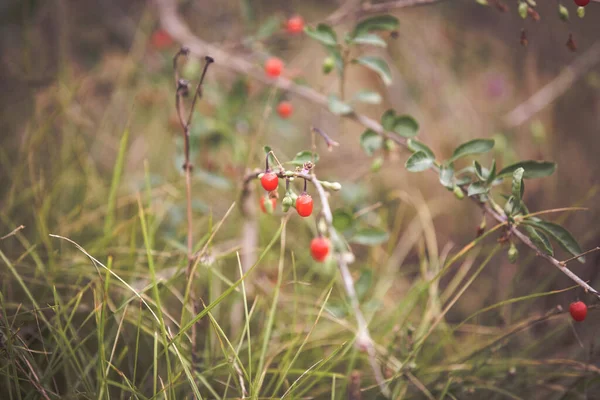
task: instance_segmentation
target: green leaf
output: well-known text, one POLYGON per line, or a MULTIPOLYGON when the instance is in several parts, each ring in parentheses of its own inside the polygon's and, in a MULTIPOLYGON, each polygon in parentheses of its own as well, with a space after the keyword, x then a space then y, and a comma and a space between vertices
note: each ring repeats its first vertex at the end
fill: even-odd
POLYGON ((496 163, 495 158, 493 161, 486 180, 486 184, 490 185, 494 180, 496 177, 496 163))
POLYGON ((368 269, 363 269, 359 277, 355 283, 355 288, 357 296, 360 300, 364 298, 371 286, 373 281, 373 274, 372 270, 368 269))
POLYGON ((389 86, 392 82, 391 72, 386 62, 382 59, 377 57, 368 56, 364 56, 356 59, 355 61, 360 64, 374 71, 380 76, 383 81, 385 85, 389 86))
POLYGON ((356 44, 371 45, 381 47, 387 47, 386 41, 382 39, 379 35, 371 33, 366 32, 358 35, 350 40, 351 42, 356 44))
POLYGON ((399 24, 398 19, 390 15, 381 15, 377 16, 374 16, 363 20, 356 25, 351 35, 352 37, 356 37, 363 34, 371 31, 394 30, 398 28, 399 24))
POLYGON ((473 163, 474 168, 476 176, 481 180, 484 181, 486 180, 483 171, 482 167, 478 161, 474 160, 473 163))
POLYGON ((389 234, 385 231, 380 229, 374 228, 367 228, 357 231, 350 240, 350 241, 357 244, 368 245, 377 245, 385 242, 389 239, 389 234))
POLYGON ((324 45, 329 46, 333 46, 337 45, 337 36, 335 32, 329 25, 321 23, 315 28, 308 26, 304 28, 305 33, 310 37, 318 41, 324 45))
POLYGON ((382 115, 381 120, 382 125, 385 130, 389 131, 393 130, 395 124, 396 114, 395 116, 395 111, 393 109, 389 109, 382 115))
MULTIPOLYGON (((560 225, 538 219, 527 219, 522 222, 544 232, 554 239, 567 251, 574 256, 576 256, 582 253, 581 248, 570 232, 561 226, 560 225)), ((584 257, 579 257, 578 260, 583 263, 585 261, 584 257)))
POLYGON ((420 151, 424 152, 428 155, 433 159, 435 159, 435 156, 433 152, 428 146, 423 143, 418 141, 415 139, 408 139, 407 143, 408 147, 412 152, 416 152, 420 151))
POLYGON ((404 137, 409 138, 413 137, 417 135, 419 129, 419 125, 417 121, 411 116, 407 115, 403 115, 395 118, 394 126, 393 131, 404 137))
POLYGON ((538 249, 544 253, 549 254, 547 255, 553 256, 554 252, 551 244, 547 236, 542 232, 537 230, 530 226, 524 226, 524 230, 526 234, 531 240, 538 249))
POLYGON ((529 160, 516 163, 506 167, 498 173, 497 177, 503 177, 512 175, 515 170, 519 168, 523 168, 525 170, 523 176, 524 179, 528 179, 539 178, 549 176, 553 174, 556 169, 557 164, 553 162, 529 160))
POLYGON ((513 172, 512 187, 512 194, 517 202, 520 203, 522 199, 524 192, 524 185, 523 180, 524 168, 518 168, 513 172))
POLYGON ((354 99, 361 102, 371 104, 380 104, 382 100, 382 98, 380 94, 376 92, 372 91, 365 90, 361 90, 357 92, 356 92, 352 99, 354 99))
POLYGON ((491 150, 494 146, 494 140, 490 139, 475 139, 462 144, 456 148, 452 156, 449 161, 454 161, 463 157, 474 154, 479 154, 487 152, 491 150))
POLYGON ((488 193, 489 189, 485 183, 481 182, 475 182, 471 184, 470 184, 467 191, 467 195, 470 196, 478 195, 488 193))
POLYGON ((450 165, 442 165, 439 172, 440 182, 443 186, 449 189, 453 189, 454 187, 453 176, 454 178, 454 168, 452 163, 448 164, 450 165))
POLYGON ((353 111, 352 107, 346 103, 342 102, 336 95, 332 94, 328 97, 329 103, 329 108, 332 113, 336 115, 346 115, 352 113, 353 111))
POLYGON ((507 200, 504 208, 504 212, 507 217, 510 217, 518 213, 521 209, 520 204, 514 196, 510 196, 507 200))
POLYGON ((333 213, 333 225, 338 231, 342 232, 347 230, 353 227, 355 221, 352 213, 346 210, 342 209, 336 209, 333 213))
POLYGON ((374 151, 378 150, 382 147, 383 143, 383 138, 371 129, 367 129, 361 136, 360 141, 361 145, 364 150, 369 156, 373 155, 374 151))
POLYGON ((290 164, 301 166, 307 162, 312 162, 315 164, 317 163, 319 159, 319 155, 316 153, 311 152, 311 151, 306 150, 304 151, 298 152, 292 161, 289 161, 290 164))
POLYGON ((417 172, 424 171, 430 168, 434 163, 434 159, 429 155, 423 151, 419 151, 410 156, 406 161, 405 166, 409 172, 417 172))

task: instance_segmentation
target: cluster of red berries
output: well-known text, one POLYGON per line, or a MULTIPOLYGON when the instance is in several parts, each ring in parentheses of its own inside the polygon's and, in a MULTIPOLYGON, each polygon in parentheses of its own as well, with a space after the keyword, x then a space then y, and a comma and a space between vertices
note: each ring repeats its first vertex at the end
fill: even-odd
MULTIPOLYGON (((296 198, 295 207, 299 215, 303 217, 307 217, 311 215, 313 210, 313 199, 308 193, 304 192, 296 198)), ((278 186, 279 178, 274 172, 266 171, 260 179, 262 187, 268 192, 276 190, 278 186)), ((265 205, 265 199, 264 196, 261 200, 261 208, 263 212, 267 212, 265 205)), ((270 198, 274 210, 276 203, 276 198, 270 198)))
POLYGON ((587 313, 587 307, 585 303, 581 301, 577 301, 570 304, 569 310, 570 314, 575 321, 580 322, 585 320, 587 313))
MULTIPOLYGON (((272 57, 267 59, 264 65, 264 69, 267 76, 271 78, 276 78, 280 76, 284 69, 284 64, 282 60, 276 57, 272 57)), ((300 16, 296 15, 289 18, 286 22, 286 29, 289 34, 300 34, 304 29, 304 19, 300 16)), ((290 117, 293 111, 293 108, 291 103, 287 101, 283 101, 278 104, 277 111, 280 117, 285 119, 290 117)))

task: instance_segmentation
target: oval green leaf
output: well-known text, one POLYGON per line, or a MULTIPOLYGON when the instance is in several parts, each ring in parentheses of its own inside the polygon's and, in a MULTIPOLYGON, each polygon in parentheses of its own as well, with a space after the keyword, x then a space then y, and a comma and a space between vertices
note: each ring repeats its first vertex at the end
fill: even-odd
POLYGON ((553 257, 554 253, 551 243, 548 238, 542 231, 538 231, 530 226, 524 226, 524 230, 526 234, 540 251, 553 257))
POLYGON ((360 141, 362 147, 368 156, 373 155, 374 151, 378 150, 382 147, 383 143, 383 138, 371 129, 367 129, 361 136, 360 141))
POLYGON ((364 56, 356 59, 355 61, 360 64, 370 69, 375 72, 379 75, 386 86, 391 85, 392 79, 391 72, 386 62, 382 59, 377 57, 368 56, 364 56))
POLYGON ((402 115, 395 118, 393 131, 404 137, 409 138, 413 137, 417 135, 419 129, 419 125, 417 121, 411 116, 407 115, 402 115))
POLYGON ((461 158, 469 155, 485 153, 491 150, 494 146, 494 140, 490 139, 475 139, 462 144, 456 148, 452 156, 449 161, 454 161, 461 158))
POLYGON ((290 164, 301 166, 307 162, 312 162, 315 164, 317 163, 319 159, 319 155, 316 153, 311 152, 311 151, 306 150, 304 151, 298 152, 292 161, 289 161, 290 164))
POLYGON ((408 148, 413 152, 423 151, 433 159, 435 159, 435 156, 432 150, 426 145, 425 144, 414 139, 409 139, 407 142, 408 148))
POLYGON ((360 35, 371 31, 394 30, 398 28, 399 24, 398 20, 396 17, 389 15, 380 15, 378 16, 374 16, 363 20, 356 25, 353 31, 351 36, 355 37, 360 35))
POLYGON ((382 100, 382 98, 380 94, 376 92, 372 91, 365 90, 361 90, 357 92, 356 92, 352 99, 354 99, 361 102, 371 104, 380 104, 382 100))
POLYGON ((337 45, 337 36, 335 32, 329 25, 320 23, 315 29, 307 25, 304 29, 305 33, 310 37, 318 41, 324 45, 329 46, 333 46, 337 45))
POLYGON ((513 164, 504 168, 498 173, 497 177, 502 177, 511 176, 515 170, 519 168, 523 168, 524 170, 523 179, 531 179, 545 177, 552 175, 556 169, 557 165, 553 162, 528 160, 513 164))
POLYGON ((405 166, 409 172, 419 172, 424 171, 430 168, 434 163, 434 159, 429 155, 423 151, 418 151, 409 157, 406 162, 405 166))
POLYGON ((389 234, 385 231, 380 229, 374 228, 366 228, 360 230, 356 232, 350 240, 352 242, 358 244, 370 246, 377 245, 385 242, 389 239, 389 234))
POLYGON ((328 99, 329 101, 329 108, 332 113, 336 115, 346 115, 352 113, 353 111, 352 107, 346 103, 342 102, 338 97, 333 94, 331 94, 328 99))
POLYGON ((351 43, 366 45, 371 45, 386 48, 387 44, 379 35, 371 33, 365 32, 367 33, 362 33, 355 37, 351 39, 351 43))
MULTIPOLYGON (((574 256, 576 256, 582 253, 581 248, 575 239, 569 231, 563 227, 557 224, 537 219, 535 220, 531 219, 527 219, 522 222, 544 232, 554 239, 568 252, 574 256)), ((578 260, 583 263, 585 261, 584 257, 579 257, 578 260)))

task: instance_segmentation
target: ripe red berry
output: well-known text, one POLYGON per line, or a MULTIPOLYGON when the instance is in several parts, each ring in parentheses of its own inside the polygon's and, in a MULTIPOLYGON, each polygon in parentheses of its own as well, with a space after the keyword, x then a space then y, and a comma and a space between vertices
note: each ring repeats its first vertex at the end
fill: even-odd
POLYGON ((288 19, 287 22, 286 26, 288 33, 293 34, 297 34, 302 32, 304 28, 304 21, 302 17, 297 15, 288 19))
POLYGON ((587 313, 587 308, 586 304, 581 301, 576 301, 578 302, 571 303, 569 309, 571 315, 574 320, 578 322, 584 321, 586 317, 587 313))
POLYGON ((277 111, 280 116, 280 117, 285 119, 289 117, 292 113, 293 111, 293 107, 291 103, 286 101, 282 101, 284 102, 279 103, 277 107, 277 111))
POLYGON ((261 183, 264 189, 269 192, 277 189, 278 185, 278 181, 279 179, 278 177, 275 173, 271 172, 265 172, 261 178, 261 183))
POLYGON ((307 217, 311 215, 313 208, 313 199, 309 194, 303 193, 296 200, 296 208, 299 215, 303 217, 307 217))
POLYGON ((153 32, 151 36, 150 41, 153 47, 158 50, 162 50, 167 48, 173 45, 174 41, 170 35, 165 31, 161 29, 153 32))
POLYGON ((312 240, 310 246, 311 254, 314 260, 320 262, 324 261, 328 257, 330 247, 330 243, 328 239, 323 237, 317 237, 312 240))
POLYGON ((588 5, 590 1, 591 0, 574 0, 574 1, 577 6, 584 7, 588 5))
POLYGON ((265 73, 269 76, 274 78, 279 76, 282 72, 283 68, 283 63, 279 58, 273 57, 267 60, 264 66, 265 70, 265 73))
POLYGON ((267 196, 261 196, 260 201, 260 207, 263 213, 270 214, 272 214, 273 210, 275 210, 277 201, 276 198, 271 198, 269 199, 267 196), (265 202, 268 200, 270 200, 271 204, 272 207, 268 211, 267 208, 268 203, 265 202))

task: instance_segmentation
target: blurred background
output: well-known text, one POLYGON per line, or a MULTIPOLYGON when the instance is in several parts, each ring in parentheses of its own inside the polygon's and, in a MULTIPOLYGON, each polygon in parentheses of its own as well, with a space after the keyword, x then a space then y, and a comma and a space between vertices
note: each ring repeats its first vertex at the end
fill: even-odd
MULTIPOLYGON (((130 280, 145 275, 134 266, 143 255, 142 236, 137 230, 138 196, 149 205, 153 249, 167 255, 157 263, 164 270, 182 264, 181 251, 185 251, 185 192, 180 167, 183 160, 181 131, 175 112, 172 58, 181 44, 160 26, 159 9, 152 1, 3 0, 0 7, 0 236, 23 224, 21 233, 0 243, 3 252, 38 286, 40 297, 51 294, 51 285, 82 282, 96 274, 71 247, 49 237, 50 232, 71 238, 100 260, 111 255, 130 280), (107 201, 122 136, 128 130, 129 137, 113 221, 107 225, 107 201), (34 245, 37 256, 32 259, 22 252, 34 245), (47 281, 39 282, 39 269, 44 270, 47 281)), ((495 153, 484 157, 488 166, 493 156, 501 166, 525 159, 557 161, 558 171, 549 178, 528 181, 525 200, 531 211, 573 206, 588 207, 588 211, 553 214, 548 218, 569 228, 585 250, 600 245, 598 190, 600 182, 600 4, 590 4, 583 19, 577 17, 573 2, 564 1, 571 14, 567 24, 558 18, 555 2, 538 2, 539 21, 521 19, 511 1, 506 12, 468 0, 450 0, 389 11, 401 22, 396 34, 386 36, 387 48, 369 48, 363 51, 386 59, 394 80, 388 87, 368 69, 350 68, 346 80, 347 94, 366 88, 382 94, 382 104, 358 104, 357 111, 377 120, 387 108, 415 116, 421 126, 419 140, 428 144, 442 159, 450 156, 457 144, 476 137, 496 139, 495 153), (511 112, 574 65, 564 89, 552 85, 548 105, 518 121, 511 112), (571 33, 577 49, 572 52, 566 44, 571 33), (525 28, 528 46, 521 44, 525 28)), ((411 174, 403 168, 409 151, 395 147, 374 156, 384 163, 379 171, 372 172, 373 159, 363 152, 358 139, 364 128, 286 90, 278 90, 230 69, 227 59, 217 59, 209 71, 202 100, 198 102, 192 132, 194 235, 202 239, 238 199, 245 168, 263 167, 263 145, 270 145, 281 160, 290 160, 297 152, 312 148, 310 126, 320 127, 341 145, 329 153, 323 143, 317 142, 319 177, 343 183, 342 191, 331 196, 331 206, 355 213, 373 206, 377 212, 366 213, 365 223, 391 230, 390 242, 378 247, 352 246, 357 258, 355 279, 366 269, 377 275, 379 263, 395 251, 421 202, 430 210, 438 252, 455 252, 474 239, 483 214, 470 201, 459 201, 430 174, 411 174), (291 101, 295 112, 286 120, 271 109, 283 99, 291 101)), ((285 61, 285 76, 327 95, 338 90, 337 76, 321 72, 325 50, 307 35, 286 35, 281 25, 292 15, 300 14, 310 27, 327 18, 343 4, 336 1, 178 0, 178 12, 194 35, 224 52, 249 61, 260 72, 265 59, 273 54, 285 61)), ((509 298, 569 287, 573 282, 521 245, 519 263, 511 264, 502 250, 448 313, 447 323, 458 323, 476 311, 509 298)), ((596 362, 600 359, 591 346, 599 325, 593 312, 587 325, 553 330, 559 325, 543 322, 514 344, 518 350, 542 340, 555 346, 527 350, 533 359, 545 353, 596 362)), ((592 303, 592 297, 576 289, 499 309, 476 321, 491 330, 509 325, 521 317, 535 315, 580 298, 592 303)), ((424 245, 418 236, 407 253, 382 308, 391 307, 408 292, 418 272, 424 245)), ((241 214, 235 207, 215 239, 213 255, 230 254, 218 264, 225 274, 235 274, 237 265, 230 251, 239 247, 241 214)), ((298 253, 297 261, 312 279, 331 279, 335 266, 325 272, 301 252, 314 233, 314 221, 294 221, 289 240, 298 253)), ((568 264, 576 274, 598 288, 600 254, 593 253, 584 264, 568 264)), ((274 216, 259 215, 258 246, 265 246, 278 226, 281 210, 274 216)), ((256 282, 276 280, 278 252, 274 250, 259 268, 256 282)), ((5 302, 21 304, 24 295, 16 286, 9 289, 12 274, 1 267, 5 302)), ((203 63, 193 57, 183 69, 184 78, 197 79, 203 63)), ((345 32, 356 23, 354 15, 335 25, 336 32, 345 32)), ((451 283, 452 273, 441 281, 442 288, 451 283)), ((495 244, 491 238, 481 252, 495 244)))

